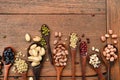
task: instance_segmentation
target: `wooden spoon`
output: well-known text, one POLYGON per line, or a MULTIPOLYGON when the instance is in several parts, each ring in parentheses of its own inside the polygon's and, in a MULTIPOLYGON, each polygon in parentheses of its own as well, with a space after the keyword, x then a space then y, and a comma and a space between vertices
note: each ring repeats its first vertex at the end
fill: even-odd
MULTIPOLYGON (((39 65, 34 67, 31 66, 31 62, 29 62, 29 64, 32 69, 34 76, 34 80, 39 80, 41 69, 43 66, 43 64, 45 60, 44 61, 45 57, 45 54, 43 57, 42 55, 42 60, 41 60, 39 65)), ((29 52, 27 52, 28 56, 30 56, 29 53, 30 46, 34 44, 37 44, 37 46, 43 47, 40 43, 36 42, 34 43, 32 43, 29 47, 27 51, 29 52)))
POLYGON ((55 65, 55 67, 57 74, 57 80, 61 80, 61 74, 65 66, 56 67, 55 65))
MULTIPOLYGON (((8 73, 10 68, 13 63, 14 62, 8 63, 10 64, 5 64, 6 62, 4 60, 5 60, 4 57, 4 56, 3 56, 4 67, 5 71, 4 76, 4 80, 8 80, 8 73)), ((10 48, 10 50, 11 48, 14 56, 14 52, 15 52, 13 48, 9 47, 7 47, 3 50, 5 51, 10 48)), ((3 54, 4 55, 4 51, 3 54)))
MULTIPOLYGON (((50 31, 47 36, 43 34, 42 33, 42 28, 41 26, 41 31, 42 37, 46 40, 47 46, 46 50, 47 49, 46 51, 48 54, 51 64, 53 65, 52 52, 51 53, 50 40, 50 31)), ((48 26, 45 24, 41 25, 43 26, 44 25, 50 30, 48 26)))
MULTIPOLYGON (((98 76, 98 80, 105 80, 105 78, 103 74, 102 75, 101 66, 101 62, 98 67, 99 68, 95 68, 91 65, 93 69, 97 72, 98 76)), ((100 61, 102 61, 99 55, 96 56, 98 57, 100 61)), ((89 61, 90 59, 90 54, 89 56, 89 61)), ((93 55, 92 53, 91 55, 93 55)), ((95 54, 95 53, 94 52, 94 54, 95 54)))
POLYGON ((75 65, 75 61, 76 51, 77 53, 76 48, 72 48, 72 46, 70 50, 72 59, 71 61, 72 63, 72 80, 75 80, 75 69, 76 71, 75 65))
MULTIPOLYGON (((111 80, 111 67, 114 65, 115 61, 111 62, 112 61, 107 61, 107 80, 111 80)), ((116 51, 115 53, 117 56, 118 52, 118 48, 114 45, 112 44, 110 45, 113 45, 114 48, 116 48, 116 51)), ((108 44, 104 46, 106 47, 103 48, 108 47, 106 46, 110 44, 108 44)))
MULTIPOLYGON (((65 66, 55 66, 55 67, 57 74, 57 80, 61 80, 61 74, 65 66)), ((64 44, 60 43, 61 44, 58 44, 55 48, 59 45, 63 45, 67 50, 67 48, 64 44)), ((55 65, 55 62, 54 63, 55 65)))
POLYGON ((86 68, 87 56, 87 43, 84 41, 83 40, 80 44, 80 49, 79 47, 80 52, 80 56, 81 64, 82 76, 82 80, 86 80, 86 75, 85 77, 86 72, 86 68), (85 50, 83 52, 83 47, 85 50), (84 43, 84 47, 83 45, 84 43))

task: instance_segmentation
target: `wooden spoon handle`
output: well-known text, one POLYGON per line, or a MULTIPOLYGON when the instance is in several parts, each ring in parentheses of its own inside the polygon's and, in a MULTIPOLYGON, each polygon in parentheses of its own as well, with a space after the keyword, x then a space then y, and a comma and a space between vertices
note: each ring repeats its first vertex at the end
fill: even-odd
POLYGON ((9 68, 10 68, 7 64, 7 67, 5 64, 5 71, 4 76, 4 80, 8 80, 8 76, 9 68))
POLYGON ((71 50, 72 62, 72 80, 75 80, 75 59, 76 53, 76 49, 72 50, 71 50))
POLYGON ((53 61, 51 49, 49 42, 48 43, 47 48, 47 52, 51 63, 53 66, 53 61))
POLYGON ((105 80, 105 78, 102 73, 101 71, 101 67, 100 67, 97 69, 96 70, 98 74, 98 80, 105 80))
POLYGON ((60 68, 56 68, 57 74, 57 80, 60 80, 61 78, 61 74, 63 70, 64 67, 58 67, 60 68))
POLYGON ((60 80, 61 76, 60 74, 57 74, 57 80, 60 80))
POLYGON ((22 73, 21 79, 23 80, 27 80, 27 73, 22 73))
POLYGON ((107 80, 111 80, 111 76, 110 78, 111 74, 111 66, 109 62, 108 66, 107 75, 107 80))
POLYGON ((86 71, 86 60, 87 56, 81 56, 81 63, 82 75, 82 80, 86 80, 85 73, 86 73, 85 69, 86 71))

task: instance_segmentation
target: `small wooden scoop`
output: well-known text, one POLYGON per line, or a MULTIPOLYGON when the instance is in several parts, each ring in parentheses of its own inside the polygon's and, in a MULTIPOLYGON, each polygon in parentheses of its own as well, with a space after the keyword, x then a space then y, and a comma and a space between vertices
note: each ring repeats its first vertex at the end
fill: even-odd
MULTIPOLYGON (((8 80, 8 73, 10 68, 13 63, 10 63, 6 65, 4 60, 4 56, 3 59, 5 72, 4 75, 4 80, 8 80)), ((4 50, 4 51, 8 49, 9 48, 11 48, 13 53, 15 52, 14 49, 10 47, 6 47, 4 50)), ((3 54, 4 54, 4 53, 3 52, 3 54)))
POLYGON ((21 75, 21 79, 23 80, 27 80, 27 70, 25 73, 24 71, 21 75))
POLYGON ((61 66, 59 67, 55 67, 57 74, 57 80, 61 80, 61 74, 65 66, 61 66))
MULTIPOLYGON (((48 53, 48 54, 51 64, 53 65, 52 52, 51 52, 51 46, 50 46, 50 31, 46 37, 44 34, 42 34, 42 29, 41 29, 41 33, 43 38, 46 40, 47 46, 46 46, 47 48, 46 49, 48 49, 46 50, 47 52, 46 53, 48 53)), ((46 24, 43 24, 42 26, 45 25, 45 27, 47 27, 49 29, 49 27, 46 24)), ((41 27, 41 28, 43 28, 41 27)))
MULTIPOLYGON (((57 74, 57 80, 61 80, 61 74, 65 66, 55 66, 55 67, 57 74)), ((67 47, 63 44, 61 43, 56 46, 57 47, 59 45, 63 45, 66 49, 67 47)), ((55 65, 55 62, 54 63, 55 65)))
MULTIPOLYGON (((100 63, 98 68, 95 68, 91 65, 93 69, 97 72, 98 76, 98 80, 105 80, 105 78, 101 71, 101 63, 100 63)), ((99 55, 96 56, 98 57, 100 61, 102 61, 99 55)), ((88 57, 89 59, 90 61, 90 57, 88 57)), ((94 52, 94 54, 95 54, 95 53, 94 52)), ((92 55, 93 55, 93 54, 92 53, 92 55)), ((90 55, 89 54, 89 56, 90 56, 90 55)))
POLYGON ((98 80, 105 80, 105 78, 102 73, 101 70, 101 66, 97 67, 99 68, 94 68, 98 75, 98 80))
POLYGON ((87 43, 84 41, 83 40, 80 44, 79 51, 80 49, 80 56, 81 64, 82 76, 82 80, 86 80, 86 75, 85 77, 86 72, 86 68, 87 56, 87 43))
MULTIPOLYGON (((111 80, 111 67, 114 65, 115 61, 112 62, 108 61, 107 62, 107 80, 111 80)), ((116 47, 116 51, 115 53, 117 56, 118 52, 118 48, 114 45, 113 45, 115 49, 116 47)), ((107 45, 108 45, 109 44, 105 45, 104 49, 107 45)), ((111 45, 112 45, 112 44, 111 43, 111 45)))
MULTIPOLYGON (((42 61, 39 62, 41 63, 37 66, 33 67, 31 66, 31 62, 29 62, 29 64, 32 69, 34 76, 34 80, 39 80, 41 69, 43 66, 43 64, 45 60, 43 59, 45 59, 45 55, 43 56, 42 57, 42 61)), ((36 45, 43 47, 42 45, 36 42, 34 43, 32 43, 29 47, 27 51, 29 52, 27 52, 28 56, 30 56, 29 53, 30 46, 34 44, 38 44, 36 45)))
POLYGON ((75 64, 75 60, 76 52, 76 48, 72 48, 70 49, 72 60, 71 59, 72 63, 72 80, 75 80, 75 69, 76 71, 75 64))

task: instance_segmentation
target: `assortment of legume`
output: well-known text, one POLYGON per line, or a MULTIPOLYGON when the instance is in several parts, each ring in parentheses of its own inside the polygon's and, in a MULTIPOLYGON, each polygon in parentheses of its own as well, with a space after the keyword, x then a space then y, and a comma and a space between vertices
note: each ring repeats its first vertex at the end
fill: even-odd
MULTIPOLYGON (((26 33, 25 36, 25 40, 28 42, 32 41, 37 42, 30 45, 30 47, 28 51, 28 60, 31 64, 32 67, 38 66, 41 62, 42 58, 45 54, 45 49, 46 43, 45 39, 40 36, 36 36, 32 38, 31 39, 31 35, 28 33, 26 33), (38 45, 39 44, 41 45, 38 45)), ((28 65, 26 61, 20 58, 20 57, 24 57, 26 55, 24 55, 20 52, 15 55, 15 62, 14 59, 14 54, 15 54, 12 48, 9 47, 5 49, 3 53, 4 60, 6 65, 7 65, 14 62, 13 69, 12 71, 16 73, 22 73, 27 71, 28 69, 28 65)), ((65 45, 64 46, 64 42, 61 41, 62 35, 62 33, 60 32, 55 32, 54 36, 56 36, 54 37, 58 39, 55 39, 53 45, 54 43, 55 48, 53 50, 53 57, 55 66, 66 66, 67 64, 67 59, 68 61, 67 55, 68 57, 68 51, 65 45)), ((108 44, 104 49, 102 53, 106 58, 106 60, 113 62, 113 61, 119 57, 116 55, 117 51, 117 48, 112 44, 108 44)), ((101 41, 104 42, 109 38, 111 38, 114 44, 117 44, 117 38, 118 36, 112 32, 114 31, 112 30, 108 30, 108 34, 107 32, 104 36, 101 36, 101 41)), ((97 54, 94 54, 90 56, 89 64, 91 64, 94 68, 98 68, 100 66, 101 62, 98 57, 97 54)), ((87 43, 90 43, 90 39, 88 38, 86 38, 86 41, 88 42, 83 41, 82 42, 80 38, 80 47, 79 45, 80 50, 80 54, 84 56, 87 55, 87 43)), ((70 42, 69 46, 73 48, 76 48, 78 40, 78 37, 76 33, 72 33, 70 36, 70 42)), ((50 31, 46 24, 42 25, 41 30, 42 35, 48 36, 50 32, 50 31)), ((101 51, 93 46, 92 49, 92 51, 94 51, 98 53, 101 51)), ((86 37, 85 36, 83 33, 82 38, 86 37)), ((34 79, 30 78, 28 79, 32 80, 34 79)), ((65 40, 67 41, 67 37, 65 40)), ((0 61, 0 65, 2 64, 0 61)))

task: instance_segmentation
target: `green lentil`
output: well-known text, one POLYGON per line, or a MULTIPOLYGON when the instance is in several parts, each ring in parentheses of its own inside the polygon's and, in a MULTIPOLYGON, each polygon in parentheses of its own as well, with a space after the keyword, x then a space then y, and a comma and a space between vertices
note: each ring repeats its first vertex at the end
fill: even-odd
POLYGON ((48 27, 46 26, 48 25, 43 24, 41 28, 41 31, 44 36, 48 36, 50 31, 48 27))
POLYGON ((40 43, 44 48, 46 46, 46 42, 44 38, 41 38, 40 43))

